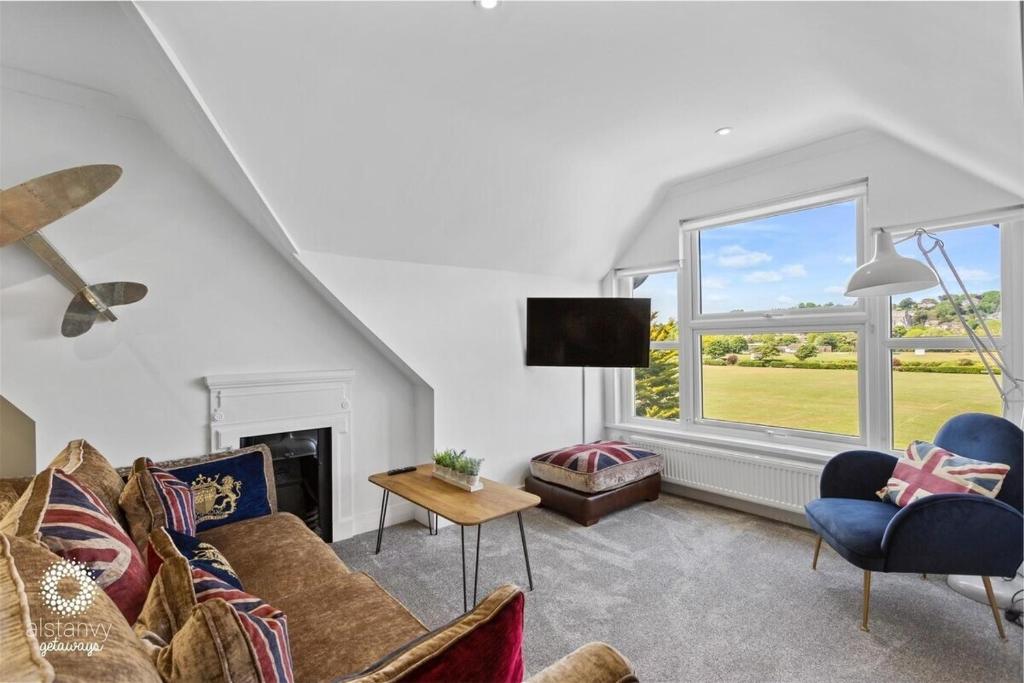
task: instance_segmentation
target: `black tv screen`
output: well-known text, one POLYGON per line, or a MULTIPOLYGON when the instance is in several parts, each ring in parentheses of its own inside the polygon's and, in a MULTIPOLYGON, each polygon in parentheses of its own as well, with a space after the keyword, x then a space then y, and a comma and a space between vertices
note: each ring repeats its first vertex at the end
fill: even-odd
POLYGON ((649 366, 650 332, 650 299, 638 298, 527 298, 527 337, 526 364, 532 366, 611 367, 645 367, 649 366))

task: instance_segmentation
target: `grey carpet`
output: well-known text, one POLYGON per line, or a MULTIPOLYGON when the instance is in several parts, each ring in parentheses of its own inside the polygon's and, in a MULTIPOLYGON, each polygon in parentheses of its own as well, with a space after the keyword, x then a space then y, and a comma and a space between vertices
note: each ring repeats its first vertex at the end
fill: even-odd
MULTIPOLYGON (((525 651, 527 672, 534 673, 589 640, 608 641, 631 659, 642 681, 948 681, 1022 681, 1022 629, 1006 623, 1008 641, 999 641, 989 608, 952 592, 941 577, 877 574, 874 578, 870 634, 859 631, 862 573, 824 546, 817 573, 810 569, 814 536, 789 525, 664 494, 660 500, 613 514, 588 529, 541 508, 524 513, 535 585, 526 602, 525 651)), ((458 527, 448 527, 432 538, 421 525, 410 522, 386 529, 381 554, 373 555, 376 531, 334 545, 341 558, 354 570, 365 570, 432 628, 450 621, 462 610, 458 527)), ((480 597, 504 581, 527 585, 517 524, 514 517, 485 524, 481 541, 480 597)), ((468 568, 471 572, 476 530, 466 529, 468 568)))

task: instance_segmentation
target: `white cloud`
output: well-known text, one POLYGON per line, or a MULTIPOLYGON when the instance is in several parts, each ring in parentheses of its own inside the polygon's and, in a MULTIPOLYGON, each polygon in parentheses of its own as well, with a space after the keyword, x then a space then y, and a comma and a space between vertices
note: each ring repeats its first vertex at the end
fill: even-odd
POLYGON ((807 276, 806 268, 801 264, 792 264, 783 267, 777 270, 759 271, 755 271, 748 274, 743 278, 745 282, 757 284, 764 283, 780 282, 785 279, 803 277, 807 276))
POLYGON ((964 281, 979 282, 984 282, 994 280, 996 276, 983 269, 971 268, 962 268, 957 270, 964 281))
POLYGON ((846 255, 844 256, 839 256, 838 259, 840 263, 848 265, 856 264, 856 258, 853 256, 846 255))
POLYGON ((796 300, 791 297, 785 295, 781 295, 776 298, 776 302, 780 304, 786 305, 788 306, 796 303, 796 300))
POLYGON ((719 265, 729 268, 745 268, 769 261, 773 258, 765 252, 750 251, 739 245, 730 245, 720 249, 717 256, 717 261, 719 265))
POLYGON ((824 289, 824 293, 835 294, 844 294, 847 288, 837 285, 833 286, 829 286, 824 289))
POLYGON ((713 293, 708 295, 704 295, 703 298, 705 301, 712 302, 721 302, 726 301, 730 298, 724 294, 718 293, 713 293))
POLYGON ((701 284, 703 289, 724 289, 730 284, 728 279, 720 277, 709 277, 703 278, 701 284))
POLYGON ((755 271, 744 276, 744 281, 750 283, 768 283, 781 281, 783 278, 779 271, 755 271))

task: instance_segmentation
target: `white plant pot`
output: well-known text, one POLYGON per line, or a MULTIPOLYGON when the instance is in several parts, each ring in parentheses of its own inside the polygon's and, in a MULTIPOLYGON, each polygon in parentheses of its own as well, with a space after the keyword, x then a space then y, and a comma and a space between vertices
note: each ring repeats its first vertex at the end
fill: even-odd
POLYGON ((476 487, 479 483, 479 475, 467 475, 468 480, 467 483, 472 487, 476 487))

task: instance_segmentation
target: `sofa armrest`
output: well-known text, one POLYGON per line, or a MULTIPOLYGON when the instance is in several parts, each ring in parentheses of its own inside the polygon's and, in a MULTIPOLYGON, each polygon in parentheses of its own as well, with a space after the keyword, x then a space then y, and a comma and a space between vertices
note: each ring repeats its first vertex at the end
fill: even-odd
POLYGON ((882 452, 867 450, 854 450, 839 453, 827 462, 822 472, 820 480, 820 493, 822 498, 845 498, 878 501, 877 492, 883 487, 891 476, 897 462, 897 457, 882 452))
POLYGON ((931 495, 913 502, 899 511, 888 524, 882 540, 882 549, 886 557, 886 571, 993 576, 1012 576, 1020 565, 1024 551, 1024 514, 1000 501, 976 494, 950 493, 931 495))
POLYGON ((604 643, 593 642, 583 646, 531 677, 527 683, 634 683, 638 681, 630 662, 614 648, 604 643))

